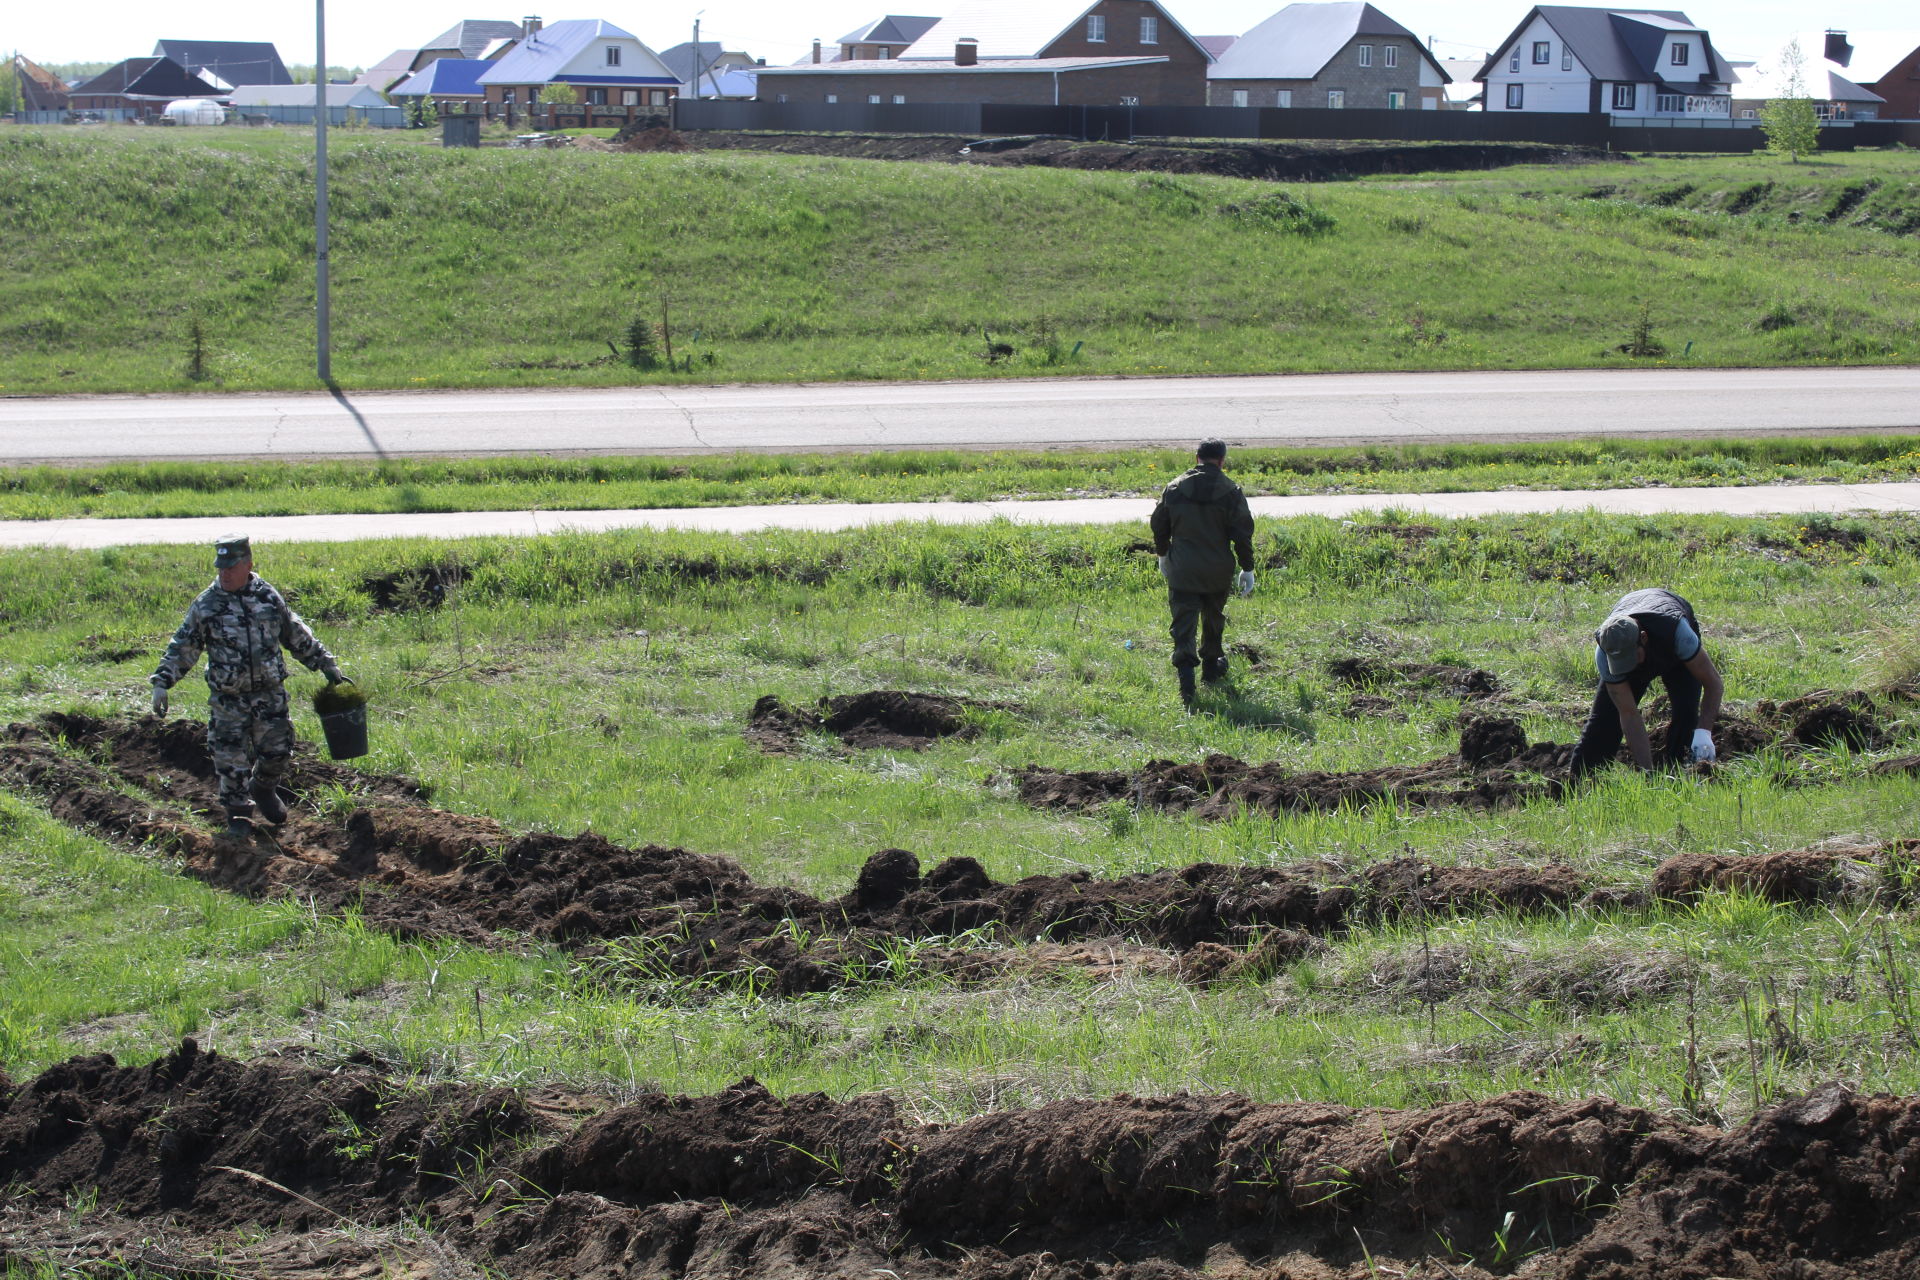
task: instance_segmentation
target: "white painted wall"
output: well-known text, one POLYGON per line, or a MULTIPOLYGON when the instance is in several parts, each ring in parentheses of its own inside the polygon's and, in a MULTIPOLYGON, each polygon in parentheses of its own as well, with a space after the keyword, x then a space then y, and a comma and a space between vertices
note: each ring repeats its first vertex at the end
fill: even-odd
POLYGON ((1567 70, 1566 46, 1544 17, 1537 14, 1488 76, 1485 109, 1491 112, 1507 111, 1508 85, 1518 82, 1524 86, 1524 101, 1519 110, 1529 112, 1588 112, 1591 107, 1590 75, 1576 57, 1567 70), (1544 41, 1548 46, 1546 63, 1533 62, 1534 45, 1544 41), (1511 58, 1516 51, 1519 56, 1518 71, 1513 70, 1511 58))

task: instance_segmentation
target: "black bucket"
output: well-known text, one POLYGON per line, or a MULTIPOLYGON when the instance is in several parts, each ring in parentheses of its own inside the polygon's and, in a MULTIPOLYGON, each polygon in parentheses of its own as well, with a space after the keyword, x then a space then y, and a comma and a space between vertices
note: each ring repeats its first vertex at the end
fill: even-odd
POLYGON ((330 756, 336 760, 356 758, 368 754, 368 736, 366 707, 362 705, 318 717, 325 737, 330 756))

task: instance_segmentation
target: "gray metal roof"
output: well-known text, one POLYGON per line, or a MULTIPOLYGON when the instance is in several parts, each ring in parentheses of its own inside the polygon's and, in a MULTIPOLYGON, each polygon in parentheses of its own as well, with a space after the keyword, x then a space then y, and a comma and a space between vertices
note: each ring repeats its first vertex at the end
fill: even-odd
POLYGON ((1705 41, 1708 61, 1697 80, 1730 84, 1733 70, 1701 28, 1683 12, 1540 5, 1531 10, 1486 61, 1476 79, 1482 79, 1497 66, 1537 13, 1574 52, 1574 56, 1595 80, 1618 82, 1664 82, 1653 68, 1667 35, 1679 32, 1699 33, 1705 41))
POLYGON ((1407 38, 1444 77, 1446 73, 1411 31, 1368 3, 1340 2, 1336 3, 1296 3, 1288 5, 1250 30, 1221 54, 1207 75, 1210 80, 1239 79, 1314 79, 1343 48, 1360 36, 1395 36, 1407 38))
POLYGON ((914 43, 941 19, 935 17, 904 15, 886 15, 839 38, 838 44, 879 44, 905 46, 914 43))
POLYGON ((620 83, 672 83, 672 74, 649 48, 634 35, 604 20, 584 19, 552 22, 533 33, 492 64, 492 69, 482 74, 481 84, 493 85, 543 84, 551 81, 596 40, 615 39, 634 41, 645 56, 640 65, 622 65, 615 74, 595 77, 595 82, 620 83))
MULTIPOLYGON (((690 82, 695 73, 695 47, 692 41, 686 41, 658 53, 661 62, 683 82, 690 82)), ((723 43, 716 41, 701 41, 698 47, 700 65, 704 72, 724 53, 723 43)))
POLYGON ((476 20, 468 19, 455 23, 452 27, 421 46, 421 50, 458 49, 463 59, 475 59, 496 40, 504 38, 517 38, 522 32, 521 23, 504 20, 476 20))
MULTIPOLYGON (((1099 0, 964 0, 959 9, 936 23, 899 57, 951 62, 959 39, 975 39, 980 60, 1010 58, 1037 58, 1052 44, 1080 25, 1099 0)), ((1164 26, 1205 51, 1158 0, 1150 0, 1164 26)))
POLYGON ((293 81, 272 42, 246 42, 185 39, 162 39, 155 44, 154 55, 167 57, 192 72, 207 69, 228 84, 289 84, 293 81))

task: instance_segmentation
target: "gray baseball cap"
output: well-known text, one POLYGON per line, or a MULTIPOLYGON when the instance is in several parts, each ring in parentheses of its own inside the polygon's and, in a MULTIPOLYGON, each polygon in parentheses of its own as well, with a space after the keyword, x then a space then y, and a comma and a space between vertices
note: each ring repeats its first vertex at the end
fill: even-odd
POLYGON ((1634 616, 1622 614, 1610 617, 1594 635, 1602 656, 1608 678, 1614 680, 1622 679, 1638 666, 1638 649, 1642 627, 1634 616))
POLYGON ((216 544, 215 568, 227 568, 251 559, 250 540, 245 536, 235 536, 221 539, 216 544))

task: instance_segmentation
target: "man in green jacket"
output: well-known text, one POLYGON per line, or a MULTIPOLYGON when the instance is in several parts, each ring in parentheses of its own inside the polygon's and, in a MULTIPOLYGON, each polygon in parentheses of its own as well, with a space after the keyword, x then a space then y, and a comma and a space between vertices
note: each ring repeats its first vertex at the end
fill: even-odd
POLYGON ((1249 596, 1254 588, 1253 521, 1244 492, 1225 475, 1226 445, 1220 440, 1201 441, 1192 468, 1165 486, 1150 521, 1161 574, 1167 583, 1174 665, 1178 673, 1182 702, 1191 706, 1195 695, 1195 667, 1209 683, 1226 678, 1228 666, 1222 643, 1225 622, 1224 609, 1230 590, 1249 596))

